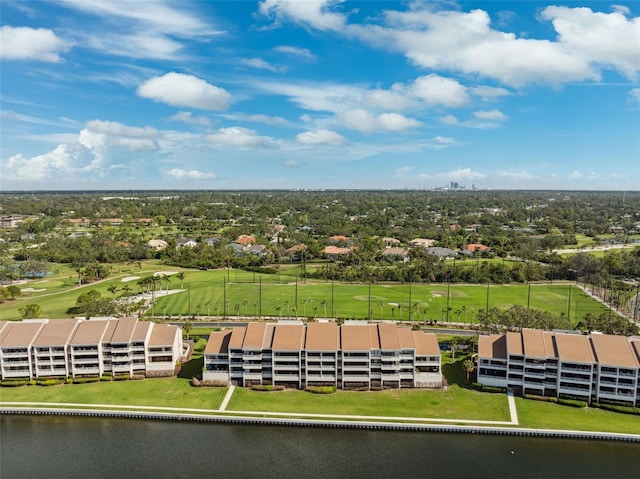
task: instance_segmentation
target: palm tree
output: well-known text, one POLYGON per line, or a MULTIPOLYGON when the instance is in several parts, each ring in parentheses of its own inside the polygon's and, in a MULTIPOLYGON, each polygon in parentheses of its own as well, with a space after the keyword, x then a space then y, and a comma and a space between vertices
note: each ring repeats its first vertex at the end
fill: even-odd
POLYGON ((380 301, 378 305, 380 308, 381 314, 381 318, 383 321, 384 317, 384 302, 380 301))
POLYGON ((459 343, 461 342, 461 338, 457 336, 453 336, 450 340, 450 350, 452 354, 452 358, 451 362, 454 363, 455 361, 455 353, 458 348, 459 343))
POLYGON ((193 325, 190 321, 186 321, 183 326, 183 329, 184 331, 187 335, 187 339, 189 339, 189 334, 193 326, 193 325))
POLYGON ((395 313, 395 307, 393 307, 391 308, 392 316, 391 320, 394 321, 395 313))
POLYGON ((210 312, 211 300, 207 300, 204 304, 207 309, 207 314, 208 318, 210 316, 210 312))
POLYGON ((112 292, 112 298, 115 299, 115 294, 118 290, 117 286, 113 285, 112 285, 107 288, 107 289, 111 294, 112 292))
POLYGON ((424 322, 425 326, 427 324, 428 308, 424 308, 423 307, 422 312, 424 315, 424 322))
POLYGON ((183 282, 185 278, 185 274, 184 272, 180 272, 176 274, 176 276, 181 282, 181 290, 184 289, 183 286, 183 282))
POLYGON ((122 288, 123 294, 124 296, 128 295, 128 293, 131 289, 129 285, 128 284, 124 284, 126 285, 122 288))
POLYGON ((245 317, 249 316, 248 315, 248 312, 247 312, 249 301, 245 299, 245 300, 242 301, 242 305, 244 306, 245 313, 245 317))
POLYGON ((466 314, 467 310, 466 306, 462 306, 463 318, 464 323, 466 324, 466 314))
POLYGON ((282 306, 278 305, 275 308, 275 309, 279 316, 279 319, 283 318, 282 317, 282 306))
POLYGON ((398 303, 399 315, 399 316, 400 319, 398 320, 402 321, 402 311, 403 307, 402 303, 398 303))
POLYGON ((318 307, 316 306, 315 305, 313 309, 314 313, 313 317, 314 321, 317 317, 317 313, 318 307))
POLYGON ((234 309, 236 313, 236 317, 239 318, 239 313, 241 305, 239 303, 235 303, 237 304, 234 304, 234 309))
POLYGON ((312 300, 311 298, 307 298, 303 300, 303 316, 307 317, 306 316, 306 305, 308 302, 312 302, 312 300))
POLYGON ((464 370, 466 373, 467 384, 469 384, 470 380, 470 376, 473 371, 474 371, 475 367, 475 366, 472 360, 468 359, 466 359, 465 361, 464 359, 462 366, 464 370))
POLYGON ((290 314, 290 305, 289 301, 285 301, 284 304, 286 306, 287 310, 287 318, 289 318, 290 314))
POLYGON ((324 317, 327 318, 327 306, 328 304, 326 300, 322 300, 320 303, 320 306, 323 307, 324 313, 324 317))

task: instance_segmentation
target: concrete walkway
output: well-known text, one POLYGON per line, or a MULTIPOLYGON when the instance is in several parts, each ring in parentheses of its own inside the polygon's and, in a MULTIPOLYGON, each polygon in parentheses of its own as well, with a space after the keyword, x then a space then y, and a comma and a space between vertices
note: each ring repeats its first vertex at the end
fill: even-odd
POLYGON ((228 404, 235 390, 236 385, 231 385, 225 397, 220 406, 219 411, 225 411, 228 404))
POLYGON ((511 424, 516 425, 520 424, 519 423, 517 412, 513 390, 509 389, 507 393, 507 397, 509 408, 510 415, 511 419, 511 424))

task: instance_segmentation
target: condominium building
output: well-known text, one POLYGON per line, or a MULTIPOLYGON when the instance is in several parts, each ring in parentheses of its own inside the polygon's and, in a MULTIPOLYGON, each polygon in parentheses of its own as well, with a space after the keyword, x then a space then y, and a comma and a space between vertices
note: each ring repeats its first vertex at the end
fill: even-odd
POLYGON ((435 335, 400 327, 393 324, 369 324, 362 322, 352 322, 339 326, 333 321, 311 323, 307 325, 295 322, 265 323, 251 323, 247 326, 212 333, 205 350, 203 379, 244 386, 259 385, 281 385, 298 388, 327 385, 345 389, 370 389, 412 387, 437 388, 442 387, 441 359, 440 350, 435 335))
POLYGON ((510 332, 498 335, 483 335, 479 337, 478 356, 478 382, 488 386, 516 388, 526 394, 573 397, 589 401, 608 401, 640 405, 640 339, 594 333, 587 335, 544 331, 524 328, 521 332, 510 332))
POLYGON ((153 376, 169 376, 175 374, 176 365, 182 356, 182 339, 181 330, 175 326, 140 321, 136 318, 31 320, 19 322, 0 321, 0 379, 19 378, 74 377, 98 376, 105 373, 153 376))

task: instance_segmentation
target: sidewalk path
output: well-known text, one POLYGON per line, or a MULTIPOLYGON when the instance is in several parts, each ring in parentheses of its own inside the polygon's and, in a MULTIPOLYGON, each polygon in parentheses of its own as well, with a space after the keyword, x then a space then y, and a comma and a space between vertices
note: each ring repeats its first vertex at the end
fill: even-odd
POLYGON ((235 389, 235 385, 231 385, 223 401, 220 406, 219 411, 225 411, 228 404, 232 396, 235 389))
POLYGON ((511 420, 511 424, 516 425, 520 424, 519 423, 518 417, 513 390, 509 389, 507 393, 507 396, 510 414, 511 420))

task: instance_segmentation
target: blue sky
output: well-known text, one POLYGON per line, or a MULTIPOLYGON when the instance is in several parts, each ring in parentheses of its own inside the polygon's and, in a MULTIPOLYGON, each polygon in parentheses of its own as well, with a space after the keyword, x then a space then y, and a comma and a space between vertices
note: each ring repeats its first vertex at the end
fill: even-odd
POLYGON ((52 1, 2 0, 1 25, 1 120, 0 187, 4 190, 47 189, 158 189, 429 188, 456 182, 469 188, 640 190, 640 3, 491 1, 357 2, 333 0, 255 1, 72 0, 52 1))

